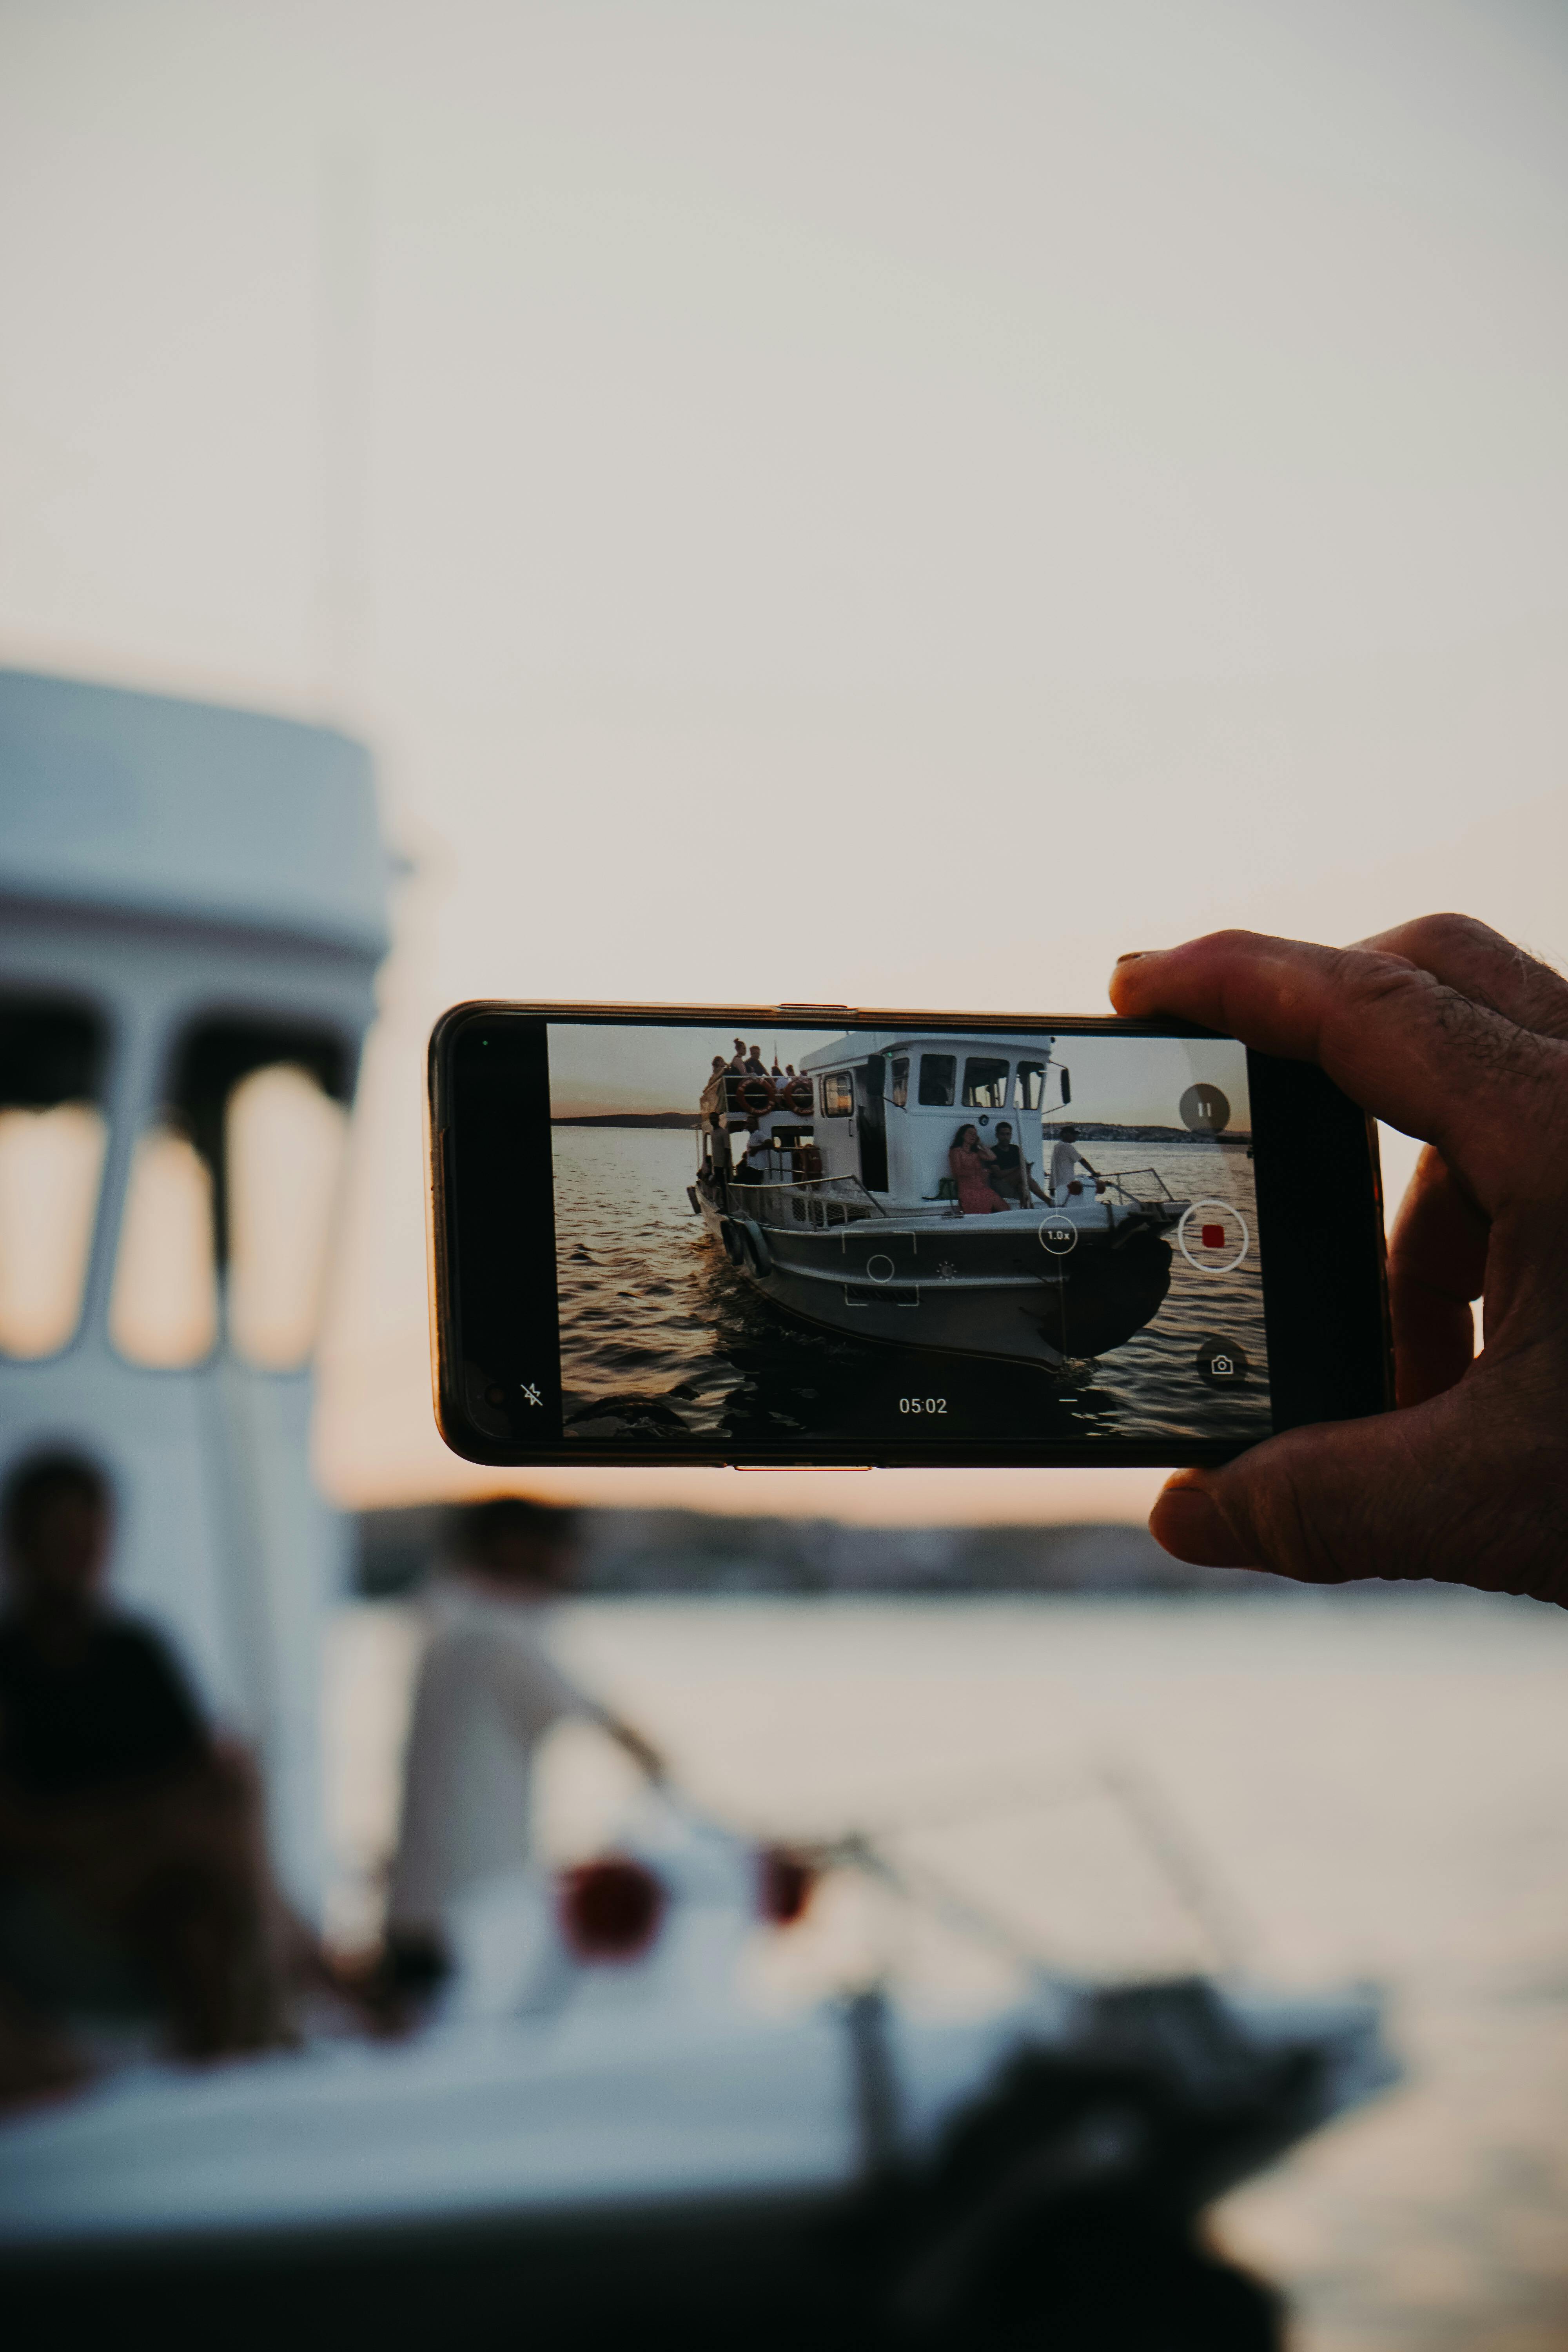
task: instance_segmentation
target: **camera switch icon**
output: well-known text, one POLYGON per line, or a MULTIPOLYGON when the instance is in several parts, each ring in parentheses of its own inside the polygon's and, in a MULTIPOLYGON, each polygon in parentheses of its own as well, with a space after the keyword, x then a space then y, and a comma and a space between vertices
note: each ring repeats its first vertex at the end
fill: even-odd
POLYGON ((1194 1369, 1205 1384, 1217 1389, 1232 1389, 1245 1384, 1250 1369, 1248 1358, 1240 1344, 1223 1336, 1209 1335, 1201 1339, 1194 1360, 1194 1369))

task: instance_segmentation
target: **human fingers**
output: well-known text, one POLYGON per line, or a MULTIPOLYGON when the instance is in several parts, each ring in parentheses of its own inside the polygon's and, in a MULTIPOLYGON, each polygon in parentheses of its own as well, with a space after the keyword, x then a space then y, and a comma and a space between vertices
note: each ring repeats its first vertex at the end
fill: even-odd
POLYGON ((1217 1469, 1179 1471, 1158 1498, 1150 1524, 1158 1542, 1179 1558, 1196 1564, 1262 1568, 1306 1581, 1331 1583, 1363 1578, 1434 1580, 1563 1599, 1564 1536, 1561 1470, 1545 1476, 1511 1421, 1476 1406, 1474 1381, 1407 1412, 1287 1432, 1217 1469), (1496 1465, 1510 1461, 1510 1479, 1500 1483, 1496 1465))
POLYGON ((1452 912, 1422 917, 1359 942, 1363 948, 1405 958, 1472 1001, 1539 1034, 1568 1038, 1568 982, 1551 968, 1477 919, 1452 912))
POLYGON ((1474 1323, 1471 1302, 1481 1295, 1486 1277, 1489 1224, 1430 1146, 1422 1154, 1395 1222, 1388 1255, 1390 1308, 1394 1333, 1397 1403, 1415 1405, 1454 1386, 1474 1359, 1474 1323))
POLYGON ((1315 1062, 1362 1107, 1436 1145, 1488 1210, 1525 1167, 1559 1165, 1568 1113, 1568 1051, 1466 998, 1407 960, 1372 949, 1336 949, 1239 931, 1215 933, 1170 950, 1147 953, 1119 962, 1111 981, 1112 1003, 1127 1017, 1176 1014, 1238 1037, 1248 1045, 1285 1057, 1315 1062))

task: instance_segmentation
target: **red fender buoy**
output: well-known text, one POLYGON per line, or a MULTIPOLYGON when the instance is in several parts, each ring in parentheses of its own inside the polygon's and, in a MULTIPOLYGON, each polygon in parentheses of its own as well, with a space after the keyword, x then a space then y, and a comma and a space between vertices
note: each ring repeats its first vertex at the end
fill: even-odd
POLYGON ((664 1885, 651 1869, 629 1856, 608 1856, 562 1873, 558 1892, 558 1917, 563 1938, 575 1958, 585 1962, 628 1962, 641 1957, 654 1944, 661 1926, 667 1899, 664 1885))
POLYGON ((790 1926, 803 1916, 809 1904, 819 1874, 814 1863, 784 1847, 767 1847, 758 1853, 758 1907, 761 1917, 775 1926, 790 1926))

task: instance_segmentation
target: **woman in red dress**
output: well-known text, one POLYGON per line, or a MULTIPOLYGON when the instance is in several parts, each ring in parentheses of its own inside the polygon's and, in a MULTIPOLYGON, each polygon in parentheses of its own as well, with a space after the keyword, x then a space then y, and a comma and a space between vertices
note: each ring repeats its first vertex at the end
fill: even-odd
POLYGON ((949 1171, 956 1182, 959 1206, 963 1213, 994 1213, 1006 1209, 1009 1203, 993 1188, 990 1174, 994 1155, 980 1143, 977 1128, 967 1123, 960 1129, 949 1153, 949 1171))

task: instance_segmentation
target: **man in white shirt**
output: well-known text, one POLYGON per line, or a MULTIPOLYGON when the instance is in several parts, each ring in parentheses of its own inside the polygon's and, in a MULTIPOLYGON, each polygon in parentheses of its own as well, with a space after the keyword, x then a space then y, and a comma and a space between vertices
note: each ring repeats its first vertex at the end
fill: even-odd
POLYGON ((405 1761, 402 1819, 390 1892, 386 1944, 391 1978, 403 1991, 430 1990, 448 1970, 446 1923, 452 1906, 467 1891, 526 1865, 531 1852, 531 1785, 535 1751, 549 1728, 568 1717, 597 1723, 656 1780, 663 1778, 663 1759, 642 1735, 574 1685, 551 1655, 546 1642, 552 1603, 571 1588, 574 1566, 574 1514, 519 1497, 504 1497, 468 1507, 458 1517, 454 1563, 431 1595, 434 1630, 419 1670, 405 1761))
POLYGON ((1054 1205, 1067 1207, 1075 1187, 1080 1194, 1083 1187, 1075 1175, 1079 1167, 1092 1179, 1097 1180, 1097 1173, 1078 1149, 1076 1127, 1068 1125, 1060 1129, 1052 1149, 1049 1171, 1049 1185, 1054 1205))

